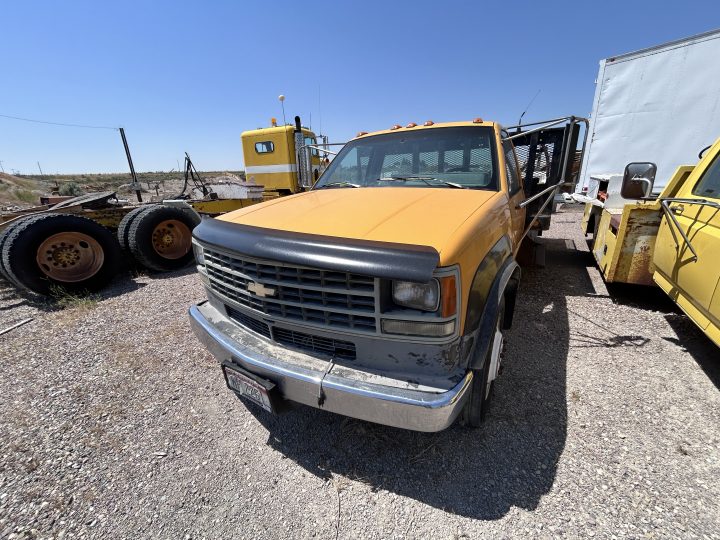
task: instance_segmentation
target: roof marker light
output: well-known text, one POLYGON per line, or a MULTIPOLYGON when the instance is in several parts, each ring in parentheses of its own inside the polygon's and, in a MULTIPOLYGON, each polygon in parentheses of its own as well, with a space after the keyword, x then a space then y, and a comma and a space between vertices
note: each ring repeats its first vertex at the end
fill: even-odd
POLYGON ((483 119, 479 117, 478 117, 474 119, 473 118, 473 123, 483 123, 483 119))
POLYGON ((432 120, 428 120, 422 125, 426 126, 430 126, 434 125, 434 122, 432 120))
POLYGON ((396 130, 401 128, 402 126, 398 124, 393 125, 390 129, 392 130, 396 130))
POLYGON ((356 137, 364 136, 365 135, 369 133, 365 131, 361 131, 357 133, 356 137))
POLYGON ((408 124, 407 123, 406 128, 413 128, 417 126, 417 124, 413 122, 412 122, 408 124))

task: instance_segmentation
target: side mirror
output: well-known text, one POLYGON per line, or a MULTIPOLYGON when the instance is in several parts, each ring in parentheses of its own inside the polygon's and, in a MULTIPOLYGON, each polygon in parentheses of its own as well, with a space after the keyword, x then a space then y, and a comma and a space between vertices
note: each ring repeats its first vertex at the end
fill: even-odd
POLYGON ((620 194, 623 199, 638 199, 650 196, 654 183, 657 167, 654 163, 646 162, 634 162, 628 164, 625 168, 620 194))

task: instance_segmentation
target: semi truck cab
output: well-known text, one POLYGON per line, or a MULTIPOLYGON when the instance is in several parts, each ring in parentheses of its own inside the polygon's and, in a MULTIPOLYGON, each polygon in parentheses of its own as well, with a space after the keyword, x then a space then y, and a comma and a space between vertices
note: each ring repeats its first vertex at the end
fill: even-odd
POLYGON ((276 119, 272 117, 271 126, 246 131, 240 134, 245 165, 246 180, 263 186, 265 190, 264 195, 266 199, 299 192, 303 189, 303 178, 298 175, 298 156, 302 157, 309 172, 309 178, 305 180, 309 187, 324 169, 325 163, 318 149, 318 136, 308 128, 300 125, 299 120, 296 125, 278 125, 276 119), (307 151, 302 150, 307 147, 307 151))

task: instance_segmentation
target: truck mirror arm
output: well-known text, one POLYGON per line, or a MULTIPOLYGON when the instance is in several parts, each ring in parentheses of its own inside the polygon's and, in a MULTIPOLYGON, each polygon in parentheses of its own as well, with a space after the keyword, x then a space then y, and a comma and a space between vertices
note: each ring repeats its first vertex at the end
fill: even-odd
POLYGON ((326 144, 312 144, 304 145, 299 148, 299 152, 304 151, 308 149, 315 149, 319 151, 333 155, 337 155, 340 151, 332 151, 324 147, 327 146, 343 146, 348 143, 328 143, 326 144))
POLYGON ((637 175, 631 180, 643 183, 646 186, 645 191, 645 197, 647 197, 651 194, 653 186, 653 182, 650 180, 646 178, 637 175))

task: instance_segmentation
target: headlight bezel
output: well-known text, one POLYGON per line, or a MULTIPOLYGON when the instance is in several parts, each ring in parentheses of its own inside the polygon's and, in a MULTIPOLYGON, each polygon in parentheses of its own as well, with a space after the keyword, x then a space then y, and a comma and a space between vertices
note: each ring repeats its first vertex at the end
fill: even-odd
POLYGON ((433 273, 432 280, 437 282, 439 291, 438 301, 434 311, 427 311, 399 304, 394 298, 392 281, 388 279, 384 306, 381 310, 380 333, 387 338, 400 339, 412 341, 434 343, 443 343, 454 339, 458 336, 461 316, 461 285, 459 265, 438 267, 433 273), (435 331, 428 333, 423 333, 421 329, 435 327, 435 331), (408 330, 414 326, 418 329, 419 333, 413 333, 408 330), (444 327, 447 332, 439 331, 440 327, 444 327))

